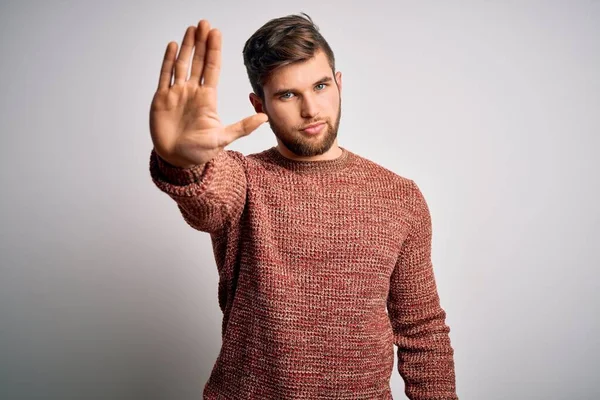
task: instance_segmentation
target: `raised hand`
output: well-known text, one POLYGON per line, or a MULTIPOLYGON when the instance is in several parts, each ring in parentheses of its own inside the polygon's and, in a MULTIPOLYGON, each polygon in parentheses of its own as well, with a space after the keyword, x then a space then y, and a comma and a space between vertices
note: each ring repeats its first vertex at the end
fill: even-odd
POLYGON ((211 29, 208 21, 202 19, 197 26, 190 26, 186 30, 179 54, 176 60, 177 42, 170 42, 167 47, 162 65, 158 87, 151 104, 150 115, 150 131, 156 153, 169 163, 180 167, 187 168, 210 161, 231 142, 252 132, 268 119, 265 113, 258 113, 229 126, 223 126, 217 113, 217 88, 221 63, 221 33, 216 29, 211 29), (194 49, 190 76, 188 80, 189 61, 192 53, 194 49))

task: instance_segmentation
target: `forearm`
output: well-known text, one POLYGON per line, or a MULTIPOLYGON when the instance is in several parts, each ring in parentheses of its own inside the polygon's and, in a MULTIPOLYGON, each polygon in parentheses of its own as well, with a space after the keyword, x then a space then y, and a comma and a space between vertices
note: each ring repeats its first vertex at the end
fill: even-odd
POLYGON ((169 195, 177 204, 185 221, 191 226, 198 230, 208 232, 217 232, 231 223, 235 223, 240 216, 245 203, 246 185, 245 172, 242 165, 244 156, 240 153, 228 150, 224 150, 207 163, 189 168, 177 167, 167 163, 153 149, 150 156, 150 173, 153 181, 159 189, 169 195))
POLYGON ((424 303, 414 308, 414 311, 394 324, 395 330, 395 343, 398 347, 397 351, 398 361, 398 370, 405 382, 405 392, 410 400, 457 400, 455 381, 454 353, 449 336, 450 328, 445 322, 446 313, 434 298, 429 304, 424 303))

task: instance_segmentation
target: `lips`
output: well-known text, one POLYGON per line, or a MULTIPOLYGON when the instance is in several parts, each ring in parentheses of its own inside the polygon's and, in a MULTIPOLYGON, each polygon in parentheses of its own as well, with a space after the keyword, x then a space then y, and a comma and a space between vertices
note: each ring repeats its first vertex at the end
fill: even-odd
POLYGON ((318 122, 320 123, 316 123, 308 126, 304 128, 301 129, 304 130, 317 127, 325 123, 323 122, 318 122))
POLYGON ((301 130, 302 131, 309 134, 315 134, 320 132, 325 125, 325 122, 321 122, 319 123, 310 125, 306 127, 301 130))

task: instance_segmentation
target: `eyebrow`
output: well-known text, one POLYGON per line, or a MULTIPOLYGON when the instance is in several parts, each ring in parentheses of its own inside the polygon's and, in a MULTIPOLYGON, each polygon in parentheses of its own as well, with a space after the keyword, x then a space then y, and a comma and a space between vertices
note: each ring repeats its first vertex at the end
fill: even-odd
MULTIPOLYGON (((278 97, 289 92, 293 92, 296 90, 292 89, 280 89, 275 92, 274 91, 273 97, 278 97)), ((330 76, 326 76, 313 83, 313 87, 314 86, 324 83, 332 82, 332 78, 330 76)))

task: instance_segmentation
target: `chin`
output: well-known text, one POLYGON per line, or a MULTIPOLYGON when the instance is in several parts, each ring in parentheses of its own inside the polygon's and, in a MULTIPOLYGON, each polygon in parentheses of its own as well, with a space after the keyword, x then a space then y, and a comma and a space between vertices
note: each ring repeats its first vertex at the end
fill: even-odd
POLYGON ((329 140, 325 138, 316 143, 312 143, 309 141, 303 141, 305 140, 298 141, 294 140, 290 141, 282 141, 283 143, 290 151, 298 156, 311 157, 321 155, 325 153, 330 150, 333 145, 335 138, 334 136, 333 140, 329 140))

